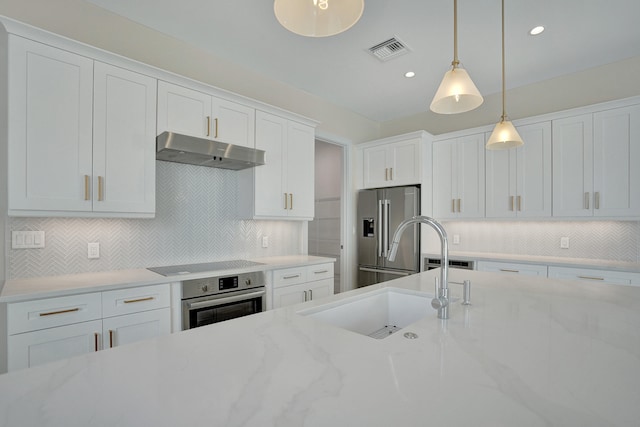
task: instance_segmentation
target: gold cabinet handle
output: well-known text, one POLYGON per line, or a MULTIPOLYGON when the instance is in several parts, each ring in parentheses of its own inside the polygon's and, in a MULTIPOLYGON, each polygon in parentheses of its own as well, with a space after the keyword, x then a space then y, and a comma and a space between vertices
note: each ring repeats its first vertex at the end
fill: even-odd
POLYGON ((41 317, 55 315, 74 312, 80 311, 80 308, 76 307, 76 308, 62 310, 50 312, 40 313, 39 316, 41 317))
POLYGON ((206 116, 206 123, 207 121, 206 130, 206 135, 207 137, 210 136, 211 130, 211 118, 210 116, 206 116))
POLYGON ((594 208, 596 209, 600 209, 600 194, 599 192, 595 192, 594 195, 594 208))
POLYGON ((89 175, 84 175, 84 185, 85 189, 84 194, 84 200, 88 201, 89 199, 90 201, 90 179, 89 175))
POLYGON ((521 197, 519 194, 517 197, 517 210, 519 211, 523 210, 521 208, 521 197))
POLYGON ((214 121, 214 130, 215 128, 214 138, 218 138, 218 125, 219 123, 218 118, 215 118, 214 121))
POLYGON ((96 353, 99 349, 98 342, 99 335, 98 333, 94 333, 94 350, 96 353))
POLYGON ((510 196, 509 199, 510 197, 510 210, 513 211, 514 211, 514 196, 510 196))
POLYGON ((285 210, 289 209, 288 206, 288 194, 286 193, 284 193, 284 208, 285 210))
POLYGON ((389 180, 388 179, 388 168, 385 168, 385 181, 389 180))
POLYGON ((461 210, 461 199, 457 199, 457 212, 459 212, 460 214, 461 210))
POLYGON ((455 199, 450 200, 452 201, 451 208, 451 212, 454 213, 456 212, 455 207, 455 199))
POLYGON ((604 279, 603 277, 585 276, 578 276, 579 279, 594 280, 600 281, 604 281, 604 279))
POLYGON ((104 193, 103 189, 104 185, 104 179, 102 176, 98 176, 98 201, 103 201, 104 199, 104 193))
POLYGON ((290 205, 289 209, 292 210, 293 210, 293 194, 291 193, 289 193, 290 198, 290 202, 289 206, 290 205))
POLYGON ((590 194, 589 192, 585 192, 584 195, 584 208, 588 210, 589 208, 590 210, 590 194))
POLYGON ((140 302, 153 300, 155 298, 152 296, 148 296, 150 297, 138 298, 139 299, 125 300, 123 301, 125 304, 134 303, 140 302))
POLYGON ((390 170, 390 179, 392 182, 393 178, 393 168, 388 169, 390 170))
POLYGON ((109 330, 109 348, 113 348, 113 338, 114 332, 113 330, 109 330))

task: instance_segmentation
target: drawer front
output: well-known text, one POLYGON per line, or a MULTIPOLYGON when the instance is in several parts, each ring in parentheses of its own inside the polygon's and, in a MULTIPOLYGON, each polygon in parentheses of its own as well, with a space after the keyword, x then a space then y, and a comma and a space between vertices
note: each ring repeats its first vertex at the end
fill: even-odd
POLYGON ((169 284, 157 285, 123 289, 102 292, 102 312, 104 318, 168 307, 170 306, 170 288, 169 284))
POLYGON ((274 287, 287 286, 307 282, 306 273, 306 267, 302 266, 300 267, 291 268, 285 269, 275 270, 273 271, 274 283, 274 287))
POLYGON ((334 268, 333 263, 326 263, 324 264, 313 265, 307 267, 307 281, 309 282, 313 281, 326 279, 333 278, 334 274, 334 268))
POLYGON ((95 293, 84 294, 15 303, 7 304, 7 326, 9 335, 26 332, 100 319, 102 315, 101 293, 95 293))
POLYGON ((549 269, 549 277, 561 279, 581 280, 581 281, 597 283, 609 284, 634 285, 634 279, 640 277, 638 273, 602 270, 586 269, 563 267, 557 267, 551 266, 549 269))

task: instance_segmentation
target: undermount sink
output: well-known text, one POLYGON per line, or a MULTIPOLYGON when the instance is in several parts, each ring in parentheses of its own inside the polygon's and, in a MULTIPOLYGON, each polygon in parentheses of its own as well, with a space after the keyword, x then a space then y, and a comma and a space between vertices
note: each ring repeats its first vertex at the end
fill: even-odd
POLYGON ((299 311, 298 314, 309 317, 354 332, 378 339, 382 339, 436 311, 430 306, 433 295, 415 291, 389 287, 375 290, 342 300, 299 311))

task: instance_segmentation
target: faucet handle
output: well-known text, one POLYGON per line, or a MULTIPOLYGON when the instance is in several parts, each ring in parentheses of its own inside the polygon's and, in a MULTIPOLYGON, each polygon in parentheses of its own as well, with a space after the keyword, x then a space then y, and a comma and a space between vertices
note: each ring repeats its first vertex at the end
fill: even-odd
POLYGON ((435 295, 431 302, 432 307, 435 309, 440 310, 448 306, 448 299, 446 294, 444 290, 439 287, 439 281, 437 277, 435 279, 435 295))

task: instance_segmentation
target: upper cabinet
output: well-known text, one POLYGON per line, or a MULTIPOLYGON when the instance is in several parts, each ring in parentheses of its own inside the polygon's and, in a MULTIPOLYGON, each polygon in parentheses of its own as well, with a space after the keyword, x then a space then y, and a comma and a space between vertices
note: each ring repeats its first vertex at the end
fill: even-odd
POLYGON ((640 216, 640 171, 637 166, 640 162, 640 106, 636 105, 556 120, 553 121, 553 216, 562 217, 635 217, 640 216))
POLYGON ((484 218, 485 200, 485 167, 484 146, 485 140, 484 133, 480 133, 446 140, 434 141, 433 146, 433 217, 440 219, 463 218, 484 218))
POLYGON ((241 194, 238 203, 239 215, 245 218, 266 219, 287 219, 310 220, 314 217, 314 155, 315 131, 313 127, 261 111, 256 111, 256 148, 266 152, 266 165, 239 171, 241 194))
POLYGON ((152 217, 155 212, 155 127, 156 79, 95 61, 83 56, 12 35, 9 38, 9 73, 8 180, 9 214, 19 216, 113 216, 152 217))
POLYGON ((527 217, 539 218, 551 216, 552 189, 551 176, 551 125, 549 121, 535 124, 519 126, 518 131, 526 144, 515 149, 503 150, 490 150, 485 153, 486 159, 486 218, 504 218, 527 217))
POLYGON ((209 139, 218 140, 226 143, 255 148, 255 109, 201 92, 163 81, 158 81, 158 90, 157 134, 168 131, 209 139))
POLYGON ((363 188, 375 188, 406 185, 421 184, 422 178, 422 151, 423 139, 419 137, 412 137, 398 142, 379 143, 363 148, 363 188))

